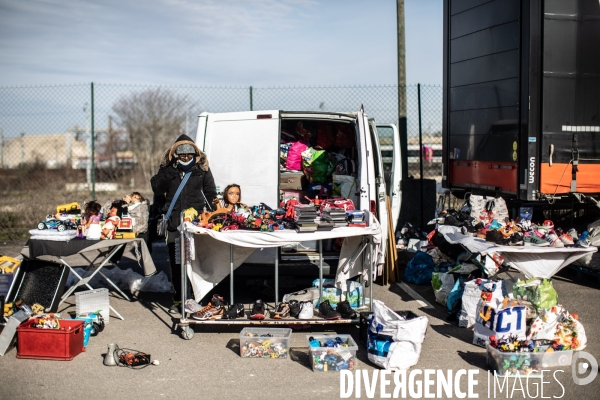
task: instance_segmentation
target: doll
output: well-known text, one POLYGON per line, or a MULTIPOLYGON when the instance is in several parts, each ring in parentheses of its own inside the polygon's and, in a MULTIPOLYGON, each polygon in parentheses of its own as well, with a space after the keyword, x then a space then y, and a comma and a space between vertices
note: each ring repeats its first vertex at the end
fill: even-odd
POLYGON ((119 210, 122 205, 118 202, 113 202, 109 211, 108 216, 104 225, 101 232, 101 239, 114 239, 115 235, 120 223, 120 218, 118 215, 119 210))
POLYGON ((241 203, 241 189, 240 185, 234 183, 227 186, 223 193, 223 198, 222 202, 223 204, 223 208, 225 208, 230 212, 238 212, 238 209, 242 207, 245 209, 249 208, 243 203, 241 203))
POLYGON ((129 204, 127 204, 127 211, 129 215, 134 221, 133 227, 136 232, 138 237, 143 236, 148 231, 148 227, 149 209, 147 200, 138 192, 134 192, 129 195, 127 195, 122 199, 129 204))
POLYGON ((100 215, 101 210, 102 206, 98 202, 94 201, 89 201, 85 206, 85 224, 83 226, 83 233, 88 240, 98 240, 101 238, 100 215))

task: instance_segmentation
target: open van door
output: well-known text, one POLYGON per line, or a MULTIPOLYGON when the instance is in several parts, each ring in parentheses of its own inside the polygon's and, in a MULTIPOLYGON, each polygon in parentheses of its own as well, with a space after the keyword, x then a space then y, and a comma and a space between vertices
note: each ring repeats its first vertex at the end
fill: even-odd
POLYGON ((278 208, 279 200, 278 186, 279 178, 279 158, 270 155, 279 153, 279 135, 280 113, 277 109, 267 111, 258 111, 206 114, 200 115, 196 139, 196 143, 207 155, 216 186, 221 190, 231 183, 241 184, 242 190, 242 202, 251 205, 264 203, 271 207, 278 208))
POLYGON ((399 130, 395 124, 376 124, 378 134, 387 193, 391 201, 391 216, 393 224, 394 232, 396 231, 401 207, 401 189, 400 185, 402 174, 401 152, 399 134, 399 130))
MULTIPOLYGON (((358 127, 366 149, 361 149, 368 161, 363 162, 363 168, 367 168, 368 201, 369 199, 368 209, 375 214, 382 228, 382 244, 383 248, 387 248, 388 231, 387 227, 388 221, 388 214, 386 204, 386 196, 385 183, 376 127, 373 120, 369 121, 362 107, 358 114, 358 127)), ((361 181, 361 200, 365 185, 361 181)), ((361 173, 361 179, 365 176, 361 173)))

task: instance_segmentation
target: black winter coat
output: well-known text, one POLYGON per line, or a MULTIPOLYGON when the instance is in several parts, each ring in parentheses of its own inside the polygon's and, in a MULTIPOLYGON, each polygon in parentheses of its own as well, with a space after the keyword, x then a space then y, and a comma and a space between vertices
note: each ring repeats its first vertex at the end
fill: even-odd
MULTIPOLYGON (((199 213, 203 213, 205 205, 208 211, 214 208, 213 201, 217 196, 216 188, 213 176, 211 170, 203 171, 197 164, 191 170, 191 175, 176 202, 168 223, 168 230, 175 231, 180 224, 180 215, 183 210, 192 207, 199 213), (209 205, 207 205, 204 196, 208 199, 209 205)), ((162 214, 166 214, 183 176, 182 172, 173 161, 169 165, 161 167, 156 175, 151 178, 151 185, 155 194, 160 195, 165 195, 165 203, 162 209, 162 214)))

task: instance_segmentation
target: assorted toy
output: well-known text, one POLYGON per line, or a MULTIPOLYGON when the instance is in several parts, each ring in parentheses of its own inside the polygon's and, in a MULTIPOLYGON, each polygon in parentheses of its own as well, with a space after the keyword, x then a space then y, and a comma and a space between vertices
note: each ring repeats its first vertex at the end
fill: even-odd
POLYGON ((245 358, 287 358, 289 352, 283 342, 272 339, 273 335, 269 333, 263 334, 248 332, 240 341, 240 355, 245 358), (250 339, 246 339, 247 336, 250 339))
POLYGON ((309 337, 310 354, 312 361, 314 371, 324 371, 322 372, 345 370, 353 370, 355 362, 355 351, 350 350, 351 345, 345 340, 340 337, 330 338, 320 341, 313 337, 309 337))

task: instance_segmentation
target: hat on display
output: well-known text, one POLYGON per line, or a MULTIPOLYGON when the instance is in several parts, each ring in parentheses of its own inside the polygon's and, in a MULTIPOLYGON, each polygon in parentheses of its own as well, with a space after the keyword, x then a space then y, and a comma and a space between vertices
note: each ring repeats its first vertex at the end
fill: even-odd
POLYGON ((178 146, 175 153, 179 155, 180 154, 196 154, 196 150, 195 149, 192 145, 188 144, 182 144, 178 146))

